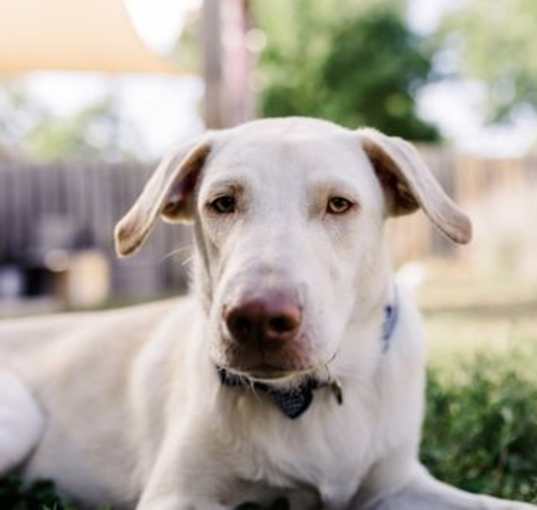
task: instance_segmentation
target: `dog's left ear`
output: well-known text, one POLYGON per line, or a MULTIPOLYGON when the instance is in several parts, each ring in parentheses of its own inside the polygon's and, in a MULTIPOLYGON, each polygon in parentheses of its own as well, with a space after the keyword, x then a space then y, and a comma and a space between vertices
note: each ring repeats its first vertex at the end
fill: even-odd
POLYGON ((191 221, 194 207, 193 193, 202 167, 210 151, 210 143, 205 140, 188 144, 174 150, 162 160, 135 203, 122 219, 117 224, 115 230, 115 244, 117 254, 122 257, 134 254, 143 244, 150 233, 158 217, 161 216, 165 221, 174 223, 191 221))
POLYGON ((368 127, 358 131, 363 149, 370 160, 386 194, 389 214, 393 216, 408 214, 421 207, 425 213, 437 228, 454 241, 461 244, 467 244, 472 238, 472 225, 467 215, 459 209, 453 201, 448 197, 422 159, 413 145, 400 138, 388 136, 368 127))

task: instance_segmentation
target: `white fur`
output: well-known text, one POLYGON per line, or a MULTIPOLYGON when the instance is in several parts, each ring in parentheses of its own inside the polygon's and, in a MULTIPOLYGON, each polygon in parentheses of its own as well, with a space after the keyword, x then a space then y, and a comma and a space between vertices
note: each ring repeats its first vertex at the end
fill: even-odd
POLYGON ((6 372, 0 372, 0 473, 4 473, 13 468, 29 455, 31 451, 36 445, 43 431, 44 421, 42 414, 36 402, 29 392, 13 374, 6 372))
MULTIPOLYGON (((289 496, 294 509, 363 510, 529 509, 534 507, 461 493, 432 480, 417 460, 424 401, 425 364, 421 321, 411 300, 401 288, 399 319, 387 353, 382 352, 381 332, 384 306, 393 300, 393 278, 383 232, 385 216, 396 213, 397 191, 381 187, 367 155, 388 150, 387 165, 394 164, 433 221, 456 240, 469 239, 468 223, 436 186, 406 143, 370 131, 354 132, 310 118, 261 121, 207 136, 200 149, 190 145, 165 160, 117 231, 120 253, 127 254, 141 245, 160 211, 168 220, 194 217, 197 235, 194 262, 194 293, 186 298, 115 311, 9 322, 0 325, 0 357, 7 360, 44 410, 47 424, 34 452, 24 465, 24 476, 54 478, 63 491, 86 502, 143 510, 229 510, 244 500, 270 501, 279 495, 289 496), (220 385, 214 364, 233 368, 236 360, 222 321, 223 307, 246 294, 281 287, 296 289, 303 301, 303 351, 296 362, 320 379, 337 378, 343 389, 344 404, 339 406, 329 389, 317 389, 311 408, 294 422, 283 415, 265 394, 220 385), (231 218, 211 214, 205 204, 229 189, 238 194, 239 212, 231 218), (346 215, 337 218, 325 214, 326 202, 331 195, 347 196, 358 205, 346 215), (182 184, 192 171, 199 171, 197 188, 186 195, 182 184)), ((28 439, 17 449, 10 448, 10 466, 23 461, 42 430, 32 399, 13 381, 7 385, 18 390, 17 416, 28 439)), ((283 385, 296 384, 300 377, 289 365, 283 385)), ((1 392, 0 407, 14 404, 1 392)), ((0 440, 0 451, 11 443, 0 440)))

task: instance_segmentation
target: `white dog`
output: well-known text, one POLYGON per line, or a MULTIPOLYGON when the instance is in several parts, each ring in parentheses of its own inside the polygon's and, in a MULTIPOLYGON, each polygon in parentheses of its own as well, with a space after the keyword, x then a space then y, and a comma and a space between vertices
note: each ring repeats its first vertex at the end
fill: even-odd
POLYGON ((435 481, 417 461, 424 402, 424 349, 419 316, 410 300, 394 284, 384 233, 385 219, 421 208, 433 223, 454 242, 465 243, 472 237, 468 218, 446 196, 411 145, 368 128, 354 131, 313 119, 293 118, 255 121, 233 129, 210 133, 166 157, 116 231, 117 251, 124 257, 140 248, 159 216, 170 222, 194 221, 195 245, 193 291, 190 297, 121 310, 4 322, 0 330, 0 474, 16 468, 26 479, 53 478, 65 493, 85 503, 143 510, 228 510, 245 501, 269 502, 284 494, 295 509, 362 510, 525 510, 537 507, 462 492, 435 481))

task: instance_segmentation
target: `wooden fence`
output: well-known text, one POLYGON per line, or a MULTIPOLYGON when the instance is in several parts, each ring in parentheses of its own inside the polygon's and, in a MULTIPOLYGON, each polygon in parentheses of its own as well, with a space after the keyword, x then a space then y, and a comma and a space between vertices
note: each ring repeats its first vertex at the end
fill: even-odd
MULTIPOLYGON (((111 264, 111 284, 115 295, 127 297, 146 297, 184 288, 186 279, 184 261, 189 254, 185 251, 169 256, 175 249, 190 244, 190 234, 188 228, 159 224, 148 243, 137 257, 118 261, 113 253, 112 236, 114 224, 128 208, 138 194, 151 171, 152 167, 132 163, 110 164, 73 162, 49 165, 33 165, 12 161, 0 161, 0 264, 35 259, 48 250, 64 248, 96 247, 106 254, 111 264)), ((463 205, 473 203, 497 190, 513 189, 537 184, 537 158, 498 160, 489 160, 459 156, 446 149, 421 147, 422 154, 447 192, 463 205)), ((439 256, 456 256, 455 248, 435 231, 421 213, 392 222, 390 229, 398 262, 430 255, 439 256)))
MULTIPOLYGON (((463 209, 475 206, 492 195, 499 193, 515 196, 519 193, 530 188, 537 190, 537 155, 521 158, 499 159, 490 159, 458 154, 450 150, 426 146, 421 146, 420 151, 426 162, 446 191, 463 209)), ((435 230, 420 210, 419 212, 413 215, 398 219, 389 226, 397 263, 429 256, 449 257, 458 255, 462 250, 435 230)))
POLYGON ((37 263, 49 252, 56 250, 73 250, 94 247, 105 253, 111 264, 111 285, 114 295, 135 298, 160 294, 166 290, 179 289, 185 287, 185 271, 179 256, 167 256, 174 250, 190 242, 188 229, 160 224, 140 254, 134 258, 119 260, 115 257, 112 239, 114 225, 133 202, 150 174, 153 167, 136 164, 65 163, 50 165, 32 165, 15 162, 0 162, 0 263, 32 264, 37 263))

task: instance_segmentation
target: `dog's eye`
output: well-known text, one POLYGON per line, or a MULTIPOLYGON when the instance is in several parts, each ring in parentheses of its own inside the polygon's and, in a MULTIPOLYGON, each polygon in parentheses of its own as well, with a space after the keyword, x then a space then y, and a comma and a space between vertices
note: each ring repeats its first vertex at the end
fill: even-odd
POLYGON ((236 202, 235 198, 231 195, 224 195, 217 198, 209 203, 210 208, 219 214, 230 214, 235 212, 236 208, 236 202))
POLYGON ((326 212, 330 214, 343 214, 352 208, 353 204, 351 201, 342 197, 335 196, 330 198, 327 204, 326 212))

